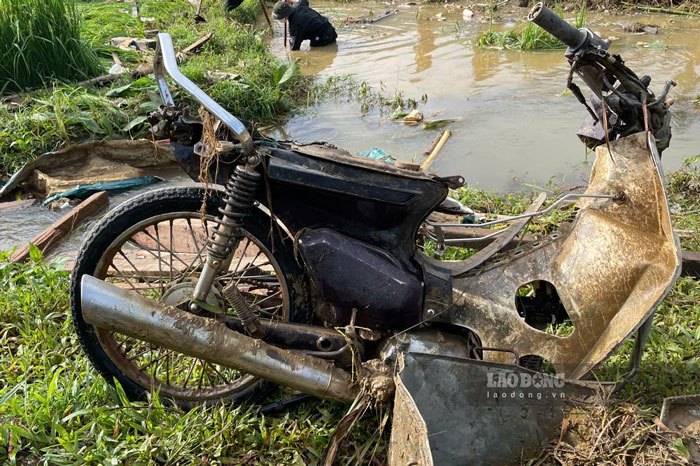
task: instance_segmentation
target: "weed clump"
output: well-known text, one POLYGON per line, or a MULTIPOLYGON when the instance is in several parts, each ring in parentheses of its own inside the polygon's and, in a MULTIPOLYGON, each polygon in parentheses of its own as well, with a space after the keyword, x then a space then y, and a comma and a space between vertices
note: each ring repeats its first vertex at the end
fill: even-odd
MULTIPOLYGON (((499 32, 493 30, 493 10, 491 10, 491 18, 488 31, 478 37, 477 44, 481 47, 498 47, 516 50, 526 51, 548 49, 560 49, 567 48, 565 44, 532 22, 529 22, 525 28, 521 30, 511 29, 507 31, 499 32)), ((573 25, 577 29, 583 27, 585 23, 585 5, 582 5, 574 20, 573 25)), ((561 18, 563 15, 563 9, 559 7, 557 12, 561 18)))
POLYGON ((0 93, 20 91, 45 85, 46 81, 85 79, 99 75, 103 71, 97 55, 81 38, 81 23, 80 16, 73 2, 60 0, 0 0, 0 93))

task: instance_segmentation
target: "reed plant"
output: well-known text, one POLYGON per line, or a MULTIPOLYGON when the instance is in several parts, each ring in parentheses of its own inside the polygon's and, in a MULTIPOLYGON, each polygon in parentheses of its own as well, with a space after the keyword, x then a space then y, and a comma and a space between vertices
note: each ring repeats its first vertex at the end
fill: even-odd
POLYGON ((15 92, 40 87, 53 80, 68 81, 85 79, 99 75, 102 69, 98 56, 86 43, 81 40, 80 32, 81 18, 72 0, 0 0, 0 93, 15 92))

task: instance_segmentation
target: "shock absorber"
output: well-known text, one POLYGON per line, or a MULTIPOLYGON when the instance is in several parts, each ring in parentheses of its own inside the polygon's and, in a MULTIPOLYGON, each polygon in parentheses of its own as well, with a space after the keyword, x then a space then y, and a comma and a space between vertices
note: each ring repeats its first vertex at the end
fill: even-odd
MULTIPOLYGON (((212 234, 207 243, 207 259, 194 291, 194 301, 205 302, 217 273, 222 266, 228 263, 230 257, 237 246, 239 235, 238 230, 242 223, 244 217, 248 215, 255 202, 255 195, 261 179, 261 175, 257 169, 261 159, 256 155, 248 157, 246 164, 236 166, 227 183, 223 202, 224 206, 219 208, 219 215, 216 220, 217 225, 213 229, 212 234)), ((192 303, 195 309, 196 303, 192 303)))

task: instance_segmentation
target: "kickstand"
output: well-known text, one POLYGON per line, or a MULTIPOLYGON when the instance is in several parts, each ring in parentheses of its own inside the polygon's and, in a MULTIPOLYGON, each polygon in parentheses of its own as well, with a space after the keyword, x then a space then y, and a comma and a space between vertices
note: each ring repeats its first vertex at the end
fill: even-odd
POLYGON ((645 346, 651 330, 654 314, 652 313, 642 325, 638 329, 633 350, 630 359, 628 367, 628 373, 625 377, 614 389, 611 394, 611 396, 616 394, 623 390, 629 381, 635 377, 639 370, 645 346))
POLYGON ((272 415, 284 410, 309 399, 314 397, 310 395, 303 393, 299 393, 287 398, 285 398, 268 404, 260 408, 259 413, 266 415, 272 415))

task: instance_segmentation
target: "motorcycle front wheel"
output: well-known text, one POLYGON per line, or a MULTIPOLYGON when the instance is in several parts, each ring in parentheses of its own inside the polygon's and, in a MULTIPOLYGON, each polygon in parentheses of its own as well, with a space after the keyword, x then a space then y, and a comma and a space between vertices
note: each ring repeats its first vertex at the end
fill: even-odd
MULTIPOLYGON (((251 375, 195 358, 121 334, 94 327, 83 320, 80 301, 82 276, 86 274, 168 305, 177 305, 190 297, 206 257, 206 242, 211 233, 223 193, 216 191, 210 192, 205 215, 200 211, 205 191, 201 188, 167 188, 146 193, 122 204, 105 216, 90 233, 81 248, 72 273, 70 290, 73 323, 81 344, 93 365, 110 382, 116 379, 131 399, 143 399, 153 390, 184 408, 219 402, 238 402, 259 394, 263 386, 261 381, 251 375)), ((308 312, 300 305, 308 301, 304 299, 303 273, 294 259, 292 246, 271 230, 269 217, 255 208, 240 230, 240 240, 227 270, 222 270, 217 277, 208 301, 226 308, 220 290, 233 281, 261 317, 285 321, 306 322, 308 312)))

